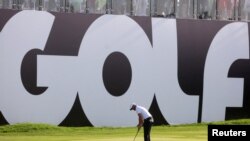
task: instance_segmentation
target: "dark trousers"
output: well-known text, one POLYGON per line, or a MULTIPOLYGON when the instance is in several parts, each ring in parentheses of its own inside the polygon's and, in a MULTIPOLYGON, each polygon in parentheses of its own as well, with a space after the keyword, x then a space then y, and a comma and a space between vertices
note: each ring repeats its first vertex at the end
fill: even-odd
POLYGON ((152 118, 148 118, 144 120, 144 125, 143 123, 144 131, 144 141, 150 141, 150 136, 151 128, 153 123, 153 119, 152 118))

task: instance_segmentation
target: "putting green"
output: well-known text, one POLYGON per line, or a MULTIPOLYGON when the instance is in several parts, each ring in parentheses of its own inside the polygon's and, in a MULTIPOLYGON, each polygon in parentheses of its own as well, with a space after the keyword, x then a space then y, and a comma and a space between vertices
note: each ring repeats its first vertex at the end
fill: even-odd
MULTIPOLYGON (((20 124, 4 126, 0 126, 0 141, 133 141, 136 134, 137 128, 112 128, 102 127, 98 128, 92 127, 61 127, 49 125, 41 124, 33 124, 28 123, 24 124, 20 124)), ((228 121, 207 123, 172 126, 153 126, 151 132, 151 140, 154 141, 207 141, 207 128, 208 124, 237 124, 246 125, 246 124, 250 125, 250 119, 242 119, 240 120, 232 120, 228 121)), ((143 130, 141 130, 137 136, 135 141, 143 141, 143 130)))
MULTIPOLYGON (((22 125, 3 127, 0 126, 0 141, 133 141, 137 130, 136 128, 105 128, 83 127, 76 128, 68 127, 55 127, 53 126, 43 127, 43 125, 28 124, 22 125)), ((154 141, 207 141, 207 128, 204 124, 204 126, 153 126, 151 133, 151 139, 154 141)), ((143 141, 143 130, 141 130, 134 141, 143 141)))

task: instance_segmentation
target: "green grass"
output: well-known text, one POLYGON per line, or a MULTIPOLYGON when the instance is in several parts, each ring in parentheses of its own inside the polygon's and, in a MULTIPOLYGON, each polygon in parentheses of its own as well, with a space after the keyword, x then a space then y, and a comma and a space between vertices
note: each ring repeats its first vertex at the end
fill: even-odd
MULTIPOLYGON (((119 128, 97 127, 99 128, 93 127, 60 127, 51 125, 43 124, 39 124, 26 123, 22 124, 18 124, 12 125, 0 126, 0 141, 133 141, 137 128, 119 128)), ((250 119, 242 119, 240 120, 232 120, 224 122, 216 122, 206 123, 192 124, 165 126, 153 126, 151 133, 151 139, 154 141, 207 141, 207 124, 240 124, 246 125, 244 124, 250 124, 250 119)), ((141 130, 136 139, 136 141, 143 141, 143 130, 141 130)))

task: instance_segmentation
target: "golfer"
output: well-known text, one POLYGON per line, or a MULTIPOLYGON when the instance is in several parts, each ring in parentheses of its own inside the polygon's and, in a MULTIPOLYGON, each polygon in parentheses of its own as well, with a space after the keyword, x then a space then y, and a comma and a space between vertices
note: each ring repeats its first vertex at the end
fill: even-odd
POLYGON ((138 113, 139 122, 137 126, 138 128, 138 132, 143 125, 144 128, 144 141, 150 141, 150 137, 151 127, 153 123, 153 118, 152 116, 147 109, 141 106, 137 105, 134 103, 130 105, 130 111, 132 110, 136 111, 137 115, 138 113))

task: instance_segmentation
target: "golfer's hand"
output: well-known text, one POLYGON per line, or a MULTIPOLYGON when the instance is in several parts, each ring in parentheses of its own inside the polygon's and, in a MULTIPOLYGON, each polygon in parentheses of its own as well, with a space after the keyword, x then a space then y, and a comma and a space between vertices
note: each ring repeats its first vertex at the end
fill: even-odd
POLYGON ((142 127, 142 124, 138 124, 138 126, 137 124, 138 130, 142 127))

